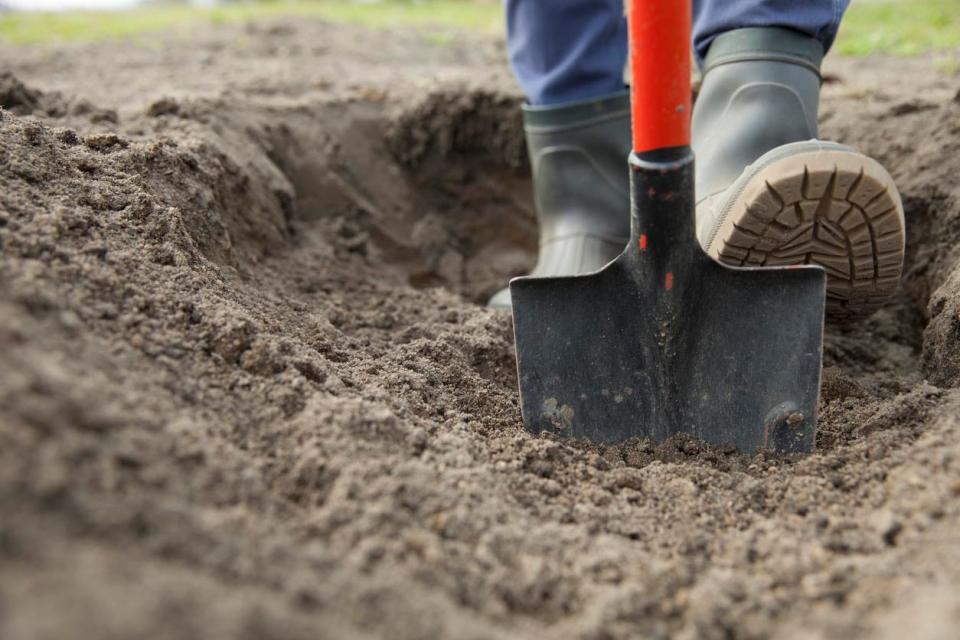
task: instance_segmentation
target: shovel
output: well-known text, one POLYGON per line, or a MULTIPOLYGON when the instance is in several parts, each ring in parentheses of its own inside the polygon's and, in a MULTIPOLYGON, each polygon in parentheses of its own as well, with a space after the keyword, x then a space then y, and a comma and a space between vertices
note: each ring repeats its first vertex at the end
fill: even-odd
POLYGON ((582 277, 517 278, 510 282, 523 421, 526 429, 610 444, 635 437, 661 441, 676 434, 688 434, 716 445, 733 445, 744 453, 764 449, 799 453, 813 450, 821 365, 826 273, 820 267, 732 268, 717 263, 702 251, 695 234, 694 164, 690 144, 690 51, 691 4, 689 0, 631 0, 628 9, 632 85, 633 151, 628 161, 631 178, 631 241, 621 255, 599 271, 582 277))

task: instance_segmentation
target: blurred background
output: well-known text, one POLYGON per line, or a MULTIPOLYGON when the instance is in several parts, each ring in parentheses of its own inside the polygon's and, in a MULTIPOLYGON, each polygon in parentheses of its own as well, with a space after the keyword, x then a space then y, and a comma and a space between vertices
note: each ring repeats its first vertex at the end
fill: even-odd
MULTIPOLYGON (((502 31, 501 0, 0 0, 0 40, 13 43, 27 43, 70 40, 95 40, 120 37, 145 37, 163 30, 182 29, 202 23, 246 21, 280 15, 301 15, 386 28, 409 25, 456 27, 497 34, 502 31)), ((859 56, 876 53, 909 56, 935 51, 946 70, 960 73, 960 62, 954 62, 960 49, 960 0, 854 0, 844 22, 835 48, 841 54, 859 56)))

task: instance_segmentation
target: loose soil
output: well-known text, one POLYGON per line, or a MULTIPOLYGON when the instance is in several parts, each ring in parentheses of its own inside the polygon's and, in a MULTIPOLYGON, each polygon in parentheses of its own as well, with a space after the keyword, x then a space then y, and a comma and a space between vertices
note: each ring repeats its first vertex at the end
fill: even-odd
POLYGON ((937 72, 929 60, 830 60, 821 116, 823 136, 858 146, 888 166, 904 194, 910 238, 903 290, 889 306, 860 324, 828 328, 817 453, 804 458, 749 456, 687 440, 599 447, 530 436, 520 426, 510 319, 479 304, 508 277, 532 265, 536 236, 515 91, 497 41, 445 32, 376 32, 316 22, 281 21, 206 29, 153 41, 0 49, 0 507, 0 638, 682 638, 953 637, 960 620, 960 244, 960 79, 937 72))

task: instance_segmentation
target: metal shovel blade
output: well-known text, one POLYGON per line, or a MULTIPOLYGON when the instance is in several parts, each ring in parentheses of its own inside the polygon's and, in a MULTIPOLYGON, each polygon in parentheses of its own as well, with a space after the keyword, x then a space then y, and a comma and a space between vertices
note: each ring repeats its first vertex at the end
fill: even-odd
POLYGON ((598 273, 574 277, 513 279, 511 289, 523 420, 526 428, 608 444, 637 436, 658 441, 683 432, 715 444, 732 444, 745 453, 763 449, 805 453, 813 448, 820 377, 826 274, 818 267, 732 269, 715 262, 702 251, 694 232, 693 159, 687 147, 631 156, 632 239, 624 253, 598 273))

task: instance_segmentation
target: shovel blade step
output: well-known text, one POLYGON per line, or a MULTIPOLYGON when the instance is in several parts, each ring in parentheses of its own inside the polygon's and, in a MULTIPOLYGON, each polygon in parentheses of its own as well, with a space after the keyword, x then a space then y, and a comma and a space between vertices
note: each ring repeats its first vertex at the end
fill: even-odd
POLYGON ((674 314, 656 317, 649 292, 640 291, 619 259, 597 274, 581 277, 516 281, 512 287, 523 421, 528 429, 609 444, 637 436, 659 441, 681 432, 715 444, 732 444, 746 453, 765 448, 788 452, 807 452, 813 448, 821 361, 824 276, 818 269, 734 270, 704 259, 695 271, 699 282, 695 292, 686 291, 690 304, 678 304, 674 314))

